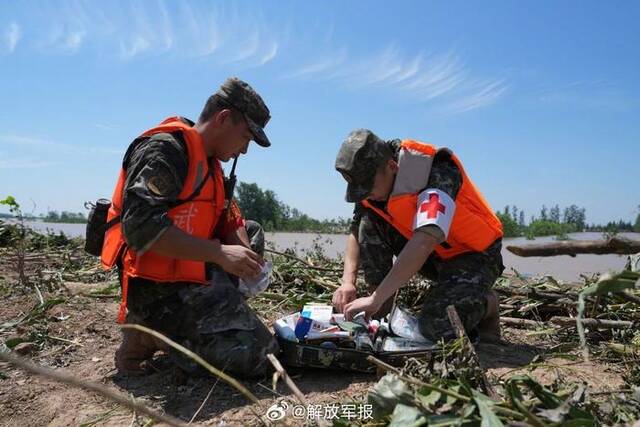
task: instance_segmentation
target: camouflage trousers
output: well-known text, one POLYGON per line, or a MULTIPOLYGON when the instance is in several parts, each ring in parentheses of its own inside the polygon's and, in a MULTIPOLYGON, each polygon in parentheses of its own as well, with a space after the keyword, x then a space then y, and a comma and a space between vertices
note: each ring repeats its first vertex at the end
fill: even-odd
MULTIPOLYGON (((236 376, 251 377, 265 375, 269 365, 266 355, 270 353, 278 354, 279 348, 277 342, 267 328, 248 305, 243 296, 237 289, 237 278, 213 266, 208 271, 210 285, 205 286, 197 284, 181 283, 162 284, 140 279, 130 280, 127 323, 137 323, 142 324, 160 332, 199 355, 215 367, 236 376)), ((247 231, 251 240, 252 249, 262 255, 264 250, 264 232, 258 223, 247 220, 247 231)), ((180 353, 171 349, 170 356, 177 365, 188 373, 194 375, 206 374, 204 369, 180 353)))
MULTIPOLYGON (((425 301, 418 317, 420 330, 425 337, 433 341, 454 339, 456 335, 449 321, 446 311, 447 306, 454 305, 468 333, 473 334, 486 312, 487 296, 491 288, 504 269, 501 253, 501 240, 497 240, 482 252, 465 253, 444 261, 432 253, 418 273, 432 282, 425 296, 425 301)), ((378 287, 392 267, 394 256, 398 256, 408 240, 388 223, 370 210, 363 214, 360 224, 358 238, 360 250, 360 265, 363 270, 366 283, 372 288, 378 287)))

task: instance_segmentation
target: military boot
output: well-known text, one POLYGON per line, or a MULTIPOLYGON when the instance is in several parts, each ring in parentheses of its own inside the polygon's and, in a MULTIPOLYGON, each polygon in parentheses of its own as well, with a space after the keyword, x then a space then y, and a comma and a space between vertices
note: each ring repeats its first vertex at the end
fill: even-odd
POLYGON ((115 353, 115 365, 119 372, 130 375, 142 375, 151 373, 153 367, 149 364, 149 360, 157 351, 166 350, 167 346, 164 342, 146 333, 137 330, 129 329, 123 329, 123 340, 120 346, 115 353))

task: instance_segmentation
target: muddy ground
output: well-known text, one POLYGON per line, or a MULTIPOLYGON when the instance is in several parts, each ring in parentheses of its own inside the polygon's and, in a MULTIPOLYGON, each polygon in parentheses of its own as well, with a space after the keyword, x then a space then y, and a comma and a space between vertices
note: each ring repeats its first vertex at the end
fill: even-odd
MULTIPOLYGON (((22 345, 26 354, 39 364, 56 369, 62 369, 86 380, 97 382, 126 394, 135 400, 189 422, 210 392, 211 394, 194 421, 194 425, 250 425, 258 422, 254 411, 263 414, 267 408, 283 397, 293 401, 290 391, 281 382, 273 392, 270 379, 243 382, 260 400, 260 405, 248 405, 247 400, 233 388, 213 378, 186 379, 175 371, 166 355, 158 354, 154 360, 155 373, 141 377, 124 377, 115 370, 113 356, 120 340, 120 333, 116 323, 117 301, 112 297, 89 297, 90 291, 105 287, 104 283, 94 284, 67 282, 61 291, 43 295, 44 299, 62 297, 64 301, 48 310, 38 320, 0 329, 0 341, 15 338, 26 339, 36 345, 22 345)), ((94 394, 29 375, 11 366, 0 364, 0 426, 94 426, 144 425, 147 419, 94 394)), ((545 335, 519 329, 503 328, 503 342, 493 344, 481 343, 478 348, 483 365, 493 383, 499 384, 501 379, 519 372, 526 372, 544 384, 558 382, 586 383, 590 392, 606 392, 624 388, 623 369, 615 360, 596 360, 589 363, 583 362, 575 346, 563 350, 545 335)), ((317 370, 291 370, 292 377, 311 404, 328 404, 362 398, 376 381, 375 375, 317 370)), ((0 324, 21 319, 39 303, 35 293, 16 294, 5 290, 0 307, 0 324)), ((267 323, 277 317, 278 313, 270 312, 267 323)))

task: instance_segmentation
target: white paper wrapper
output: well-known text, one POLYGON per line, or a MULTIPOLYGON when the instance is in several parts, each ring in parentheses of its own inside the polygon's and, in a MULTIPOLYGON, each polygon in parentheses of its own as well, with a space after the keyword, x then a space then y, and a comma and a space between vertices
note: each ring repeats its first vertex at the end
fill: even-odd
POLYGON ((384 339, 382 346, 382 351, 396 351, 419 350, 431 350, 437 348, 437 345, 429 341, 425 342, 420 342, 412 341, 402 337, 393 337, 389 336, 384 339))
POLYGON ((408 310, 399 306, 395 306, 390 316, 389 325, 392 333, 396 335, 407 339, 411 341, 420 342, 430 342, 419 331, 417 318, 408 310))
POLYGON ((264 291, 268 286, 270 282, 270 278, 269 278, 272 268, 272 262, 267 261, 262 268, 261 272, 258 277, 252 280, 248 281, 242 280, 244 279, 239 279, 238 290, 247 298, 255 296, 264 291))

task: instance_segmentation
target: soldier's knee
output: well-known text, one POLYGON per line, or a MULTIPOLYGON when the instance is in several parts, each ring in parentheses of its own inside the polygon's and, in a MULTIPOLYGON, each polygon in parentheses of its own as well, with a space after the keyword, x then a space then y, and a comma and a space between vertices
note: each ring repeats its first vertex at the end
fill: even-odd
POLYGON ((276 339, 267 331, 268 336, 260 333, 251 335, 251 344, 242 352, 242 356, 238 359, 238 363, 232 369, 236 375, 247 378, 251 378, 265 376, 270 370, 271 365, 267 357, 268 353, 277 356, 280 350, 276 339))
MULTIPOLYGON (((456 339, 457 335, 449 319, 446 308, 449 304, 443 301, 442 303, 435 306, 425 305, 419 317, 419 329, 424 337, 434 342, 443 339, 446 341, 456 339)), ((484 317, 486 310, 486 300, 480 300, 476 298, 464 298, 451 305, 454 305, 467 334, 471 334, 478 326, 484 317)))
POLYGON ((452 340, 456 338, 456 334, 446 315, 444 316, 430 315, 423 312, 419 318, 418 326, 420 333, 427 339, 435 343, 441 340, 448 341, 452 340))

